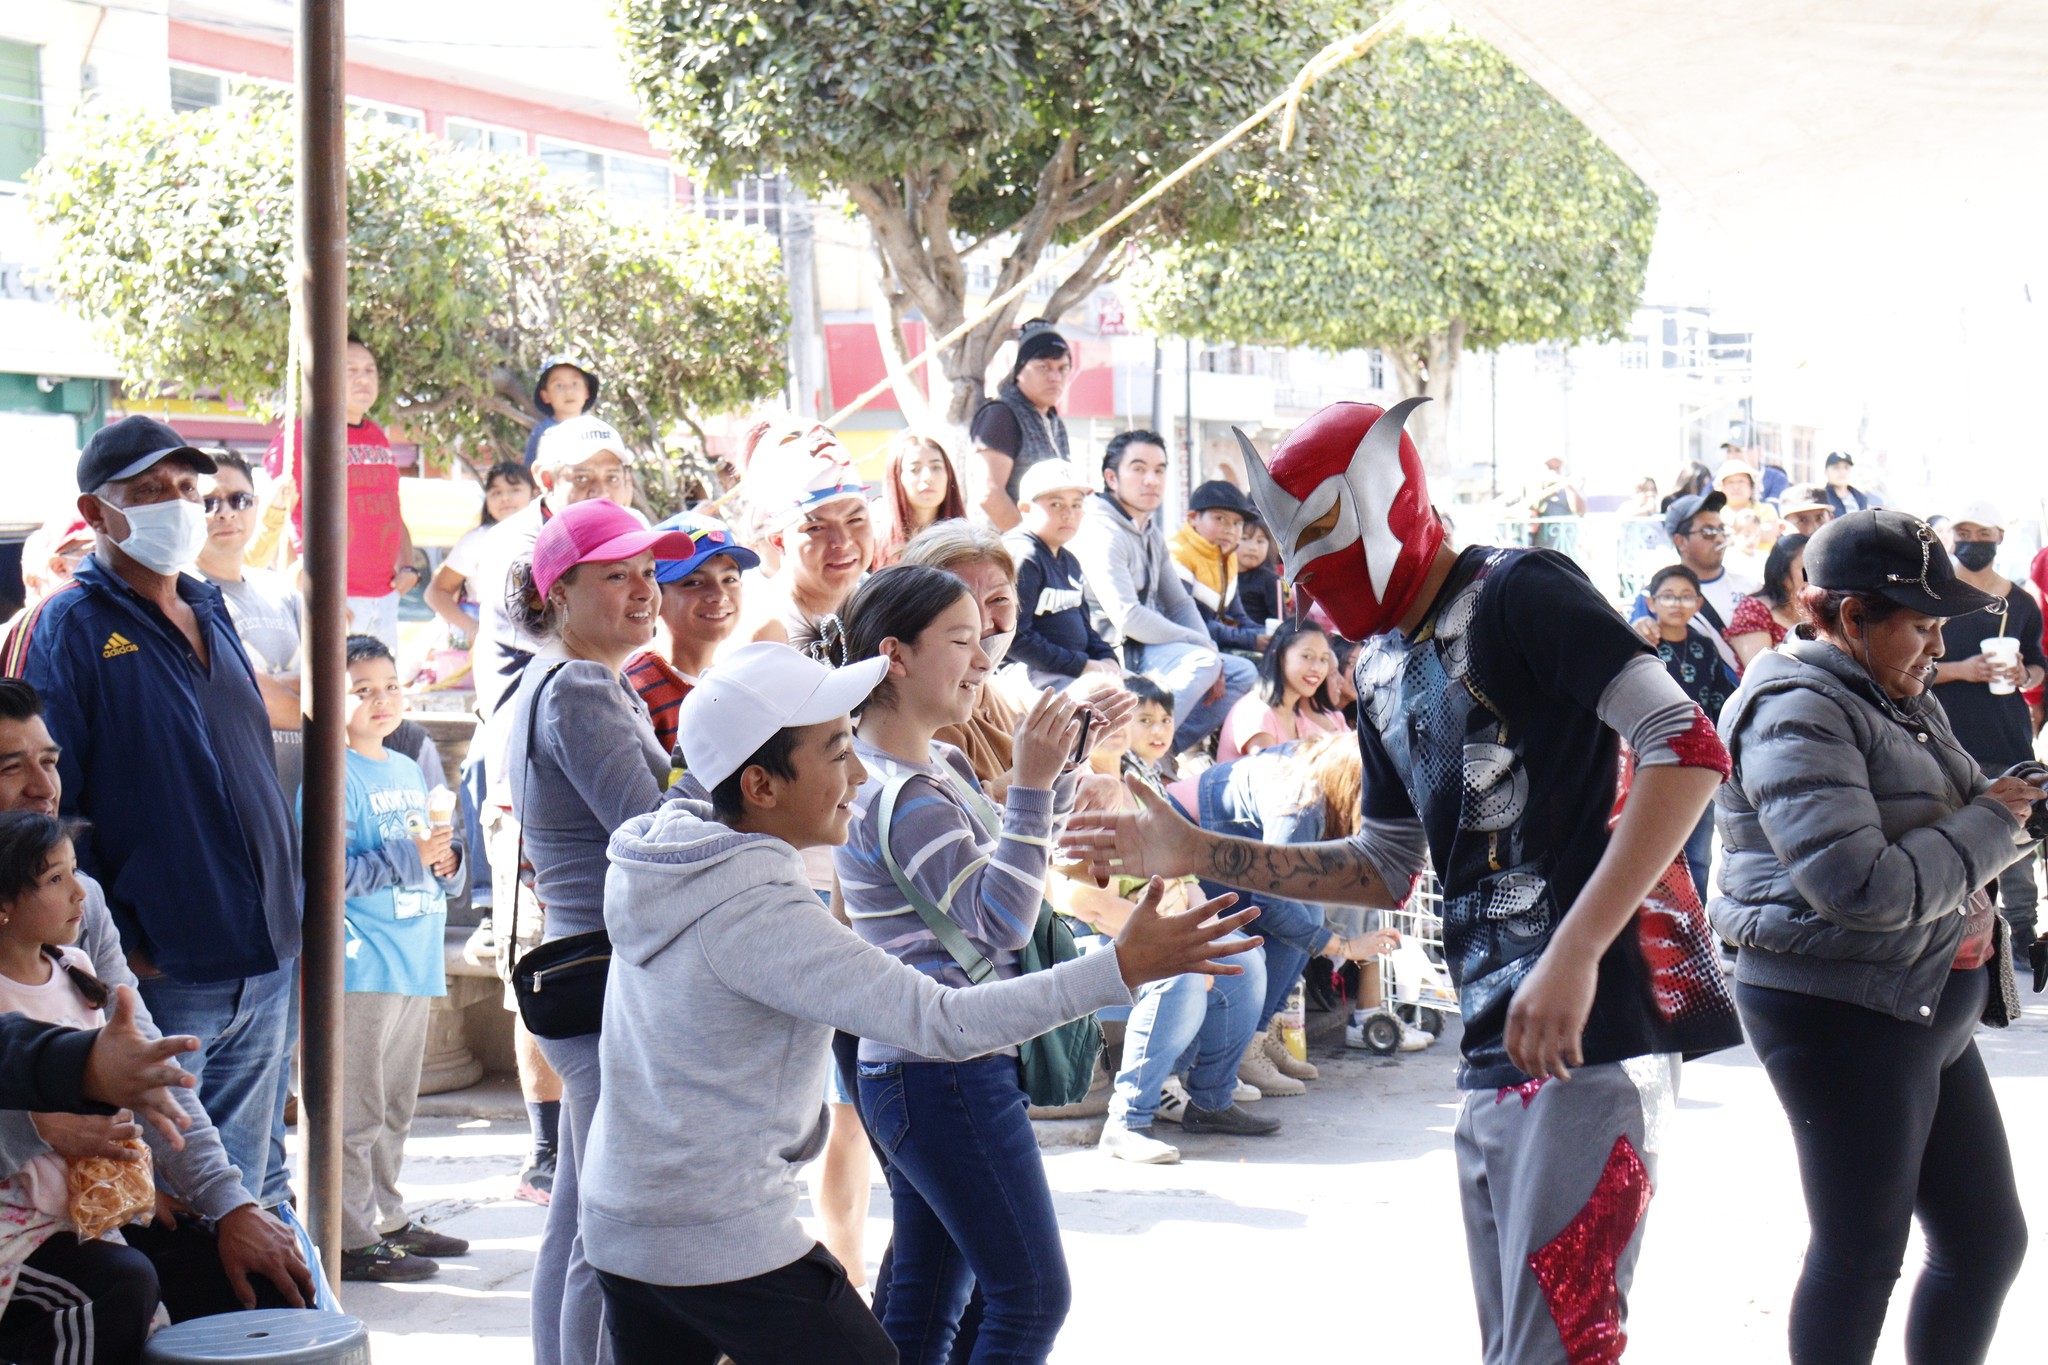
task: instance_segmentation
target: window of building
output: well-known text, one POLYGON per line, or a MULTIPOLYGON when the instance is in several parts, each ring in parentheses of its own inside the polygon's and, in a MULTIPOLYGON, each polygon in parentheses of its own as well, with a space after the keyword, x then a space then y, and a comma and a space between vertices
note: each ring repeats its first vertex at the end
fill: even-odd
POLYGON ((1383 351, 1375 349, 1368 352, 1368 373, 1369 387, 1374 390, 1383 390, 1387 387, 1386 376, 1386 359, 1383 351))
POLYGON ((174 112, 191 112, 220 105, 225 101, 227 94, 227 79, 221 74, 174 66, 169 70, 171 102, 174 112))
POLYGON ((351 98, 346 102, 350 110, 367 116, 373 121, 378 121, 417 131, 424 127, 423 111, 385 104, 381 102, 351 98))
POLYGON ((527 149, 527 135, 522 131, 450 116, 445 122, 445 134, 449 141, 459 147, 496 154, 524 154, 527 149))
MULTIPOLYGON (((695 206, 704 216, 756 227, 772 237, 780 238, 783 183, 781 177, 748 177, 739 181, 726 193, 703 190, 695 206)), ((982 268, 988 279, 981 287, 985 293, 993 288, 994 266, 985 262, 982 268)))
POLYGON ((40 83, 39 48, 23 43, 0 40, 0 182, 18 183, 41 158, 44 144, 43 102, 40 83))
POLYGON ((674 202, 673 173, 668 163, 642 157, 604 151, 544 136, 534 138, 535 154, 546 169, 602 194, 618 205, 639 209, 662 209, 674 202))
POLYGON ((1637 335, 1622 344, 1620 361, 1623 370, 1646 370, 1650 368, 1650 357, 1651 349, 1648 337, 1637 335))

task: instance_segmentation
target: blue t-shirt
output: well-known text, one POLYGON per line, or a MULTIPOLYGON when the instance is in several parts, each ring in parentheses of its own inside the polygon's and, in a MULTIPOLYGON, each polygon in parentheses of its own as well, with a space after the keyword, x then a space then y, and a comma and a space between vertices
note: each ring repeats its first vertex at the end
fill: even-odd
POLYGON ((348 896, 345 903, 345 989, 350 992, 379 992, 432 997, 446 994, 444 958, 445 897, 431 869, 421 867, 407 816, 424 824, 428 818, 428 788, 418 765, 403 753, 387 748, 384 760, 372 760, 350 748, 346 755, 345 799, 348 896))

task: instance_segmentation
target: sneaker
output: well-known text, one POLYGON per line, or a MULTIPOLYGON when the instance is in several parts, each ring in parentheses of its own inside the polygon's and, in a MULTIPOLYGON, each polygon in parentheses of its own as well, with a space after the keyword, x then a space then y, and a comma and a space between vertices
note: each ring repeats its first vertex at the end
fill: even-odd
POLYGON ((1256 1087, 1238 1079, 1233 1084, 1233 1102, 1241 1104, 1248 1103, 1254 1103, 1264 1098, 1264 1093, 1256 1087))
POLYGON ((545 1207, 549 1205, 556 1168, 554 1155, 550 1154, 542 1160, 527 1166, 520 1174, 517 1187, 514 1193, 514 1198, 545 1207))
POLYGON ((385 1241, 352 1251, 343 1250, 341 1278, 346 1281, 364 1281, 386 1283, 410 1283, 424 1280, 438 1273, 439 1265, 429 1258, 411 1254, 385 1241))
POLYGON ((1175 1164, 1181 1155, 1175 1146, 1152 1137, 1149 1128, 1130 1128, 1119 1122, 1106 1122, 1097 1146, 1099 1151, 1118 1159, 1136 1164, 1175 1164))
POLYGON ((1182 1120, 1183 1130, 1188 1133, 1239 1136, 1270 1136, 1281 1128, 1280 1120, 1260 1117, 1235 1104, 1221 1111, 1204 1110, 1191 1104, 1186 1110, 1182 1120))
POLYGON ((465 1255, 470 1251, 470 1244, 465 1240, 435 1231, 415 1221, 410 1222, 398 1231, 384 1235, 383 1244, 397 1249, 413 1257, 455 1257, 465 1255))
POLYGON ((1397 1050, 1401 1052, 1414 1052, 1426 1049, 1436 1041, 1436 1035, 1410 1024, 1402 1023, 1403 1033, 1397 1050))
POLYGON ((1190 1098, 1179 1076, 1170 1076, 1162 1087, 1161 1098, 1155 1116, 1157 1120, 1178 1124, 1181 1120, 1190 1103, 1190 1098))
POLYGON ((1305 1095, 1306 1086, 1300 1081, 1281 1073, 1265 1055, 1261 1040, 1255 1037, 1247 1046, 1240 1062, 1238 1076, 1240 1080, 1259 1089, 1265 1097, 1305 1095))
POLYGON ((1276 1024, 1260 1035, 1264 1054, 1277 1070, 1286 1076, 1301 1081, 1313 1081, 1319 1078, 1319 1069, 1307 1061, 1296 1059, 1288 1049, 1281 1037, 1276 1024))

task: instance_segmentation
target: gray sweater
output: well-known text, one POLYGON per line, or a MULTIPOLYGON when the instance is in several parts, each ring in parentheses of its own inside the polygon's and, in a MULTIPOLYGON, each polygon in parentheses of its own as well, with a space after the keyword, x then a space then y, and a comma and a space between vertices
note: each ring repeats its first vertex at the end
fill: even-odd
MULTIPOLYGON (((183 1134, 184 1149, 176 1151, 148 1124, 142 1125, 160 1184, 206 1218, 216 1220, 235 1209, 257 1202, 242 1184, 241 1172, 230 1160, 194 1088, 173 1091, 192 1124, 183 1134)), ((124 985, 134 990, 137 980, 129 967, 101 887, 96 880, 80 872, 79 879, 86 893, 77 945, 90 958, 94 975, 111 989, 124 985)), ((33 1157, 50 1151, 26 1112, 0 1110, 0 1175, 18 1171, 33 1157)), ((162 1036, 137 994, 136 1022, 140 1032, 152 1039, 162 1036)))
POLYGON ((624 676, 594 661, 568 660, 557 646, 537 655, 524 670, 517 693, 503 704, 510 716, 505 762, 514 816, 520 821, 526 859, 535 870, 535 893, 546 909, 546 940, 604 928, 605 849, 612 834, 627 818, 651 811, 660 803, 671 760, 661 749, 645 707, 624 676), (536 689, 542 688, 529 761, 528 724, 536 689))
POLYGON ((1737 981, 1844 1001, 1920 1024, 1930 1022, 1965 929, 1960 909, 1970 890, 1986 885, 2026 850, 2014 840, 2020 827, 2003 805, 1982 794, 1987 784, 1976 764, 1955 740, 1939 703, 1929 696, 1889 702, 1857 663, 1829 644, 1795 639, 1758 656, 1723 712, 1719 727, 1734 764, 1732 778, 1717 792, 1715 818, 1725 857, 1709 912, 1717 933, 1738 947, 1737 981))
POLYGON ((1173 564, 1155 512, 1141 529, 1111 495, 1099 491, 1086 498, 1082 524, 1069 547, 1082 569, 1084 595, 1094 629, 1109 645, 1179 643, 1214 648, 1208 629, 1173 564))
POLYGON ((629 819, 611 841, 605 912, 614 947, 601 1040, 603 1090, 578 1185, 585 1257, 602 1271, 664 1286, 726 1283, 780 1268, 807 1254, 814 1241, 798 1222, 796 1172, 822 1148, 826 1124, 822 1097, 835 1027, 925 1057, 956 1061, 981 1056, 1102 1008, 1131 1002, 1114 950, 1094 953, 1047 971, 961 990, 944 987, 855 936, 818 902, 794 847, 768 836, 740 834, 708 819, 708 806, 674 800, 657 811, 629 819))

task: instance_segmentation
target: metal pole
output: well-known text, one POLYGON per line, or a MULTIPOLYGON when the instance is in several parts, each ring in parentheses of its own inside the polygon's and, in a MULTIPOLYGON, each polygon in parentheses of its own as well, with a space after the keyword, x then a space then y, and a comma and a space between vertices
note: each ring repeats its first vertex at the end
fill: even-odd
POLYGON ((311 704, 305 735, 303 822, 304 911, 301 1139, 305 1154, 308 1227, 331 1281, 338 1283, 340 1264, 343 939, 346 458, 345 356, 347 335, 343 0, 299 0, 296 82, 299 116, 296 181, 296 278, 303 377, 300 407, 303 437, 299 471, 309 605, 302 673, 311 704))
POLYGON ((1153 344, 1150 413, 1150 427, 1155 432, 1161 432, 1165 423, 1165 415, 1163 391, 1165 368, 1162 342, 1156 337, 1153 344))

